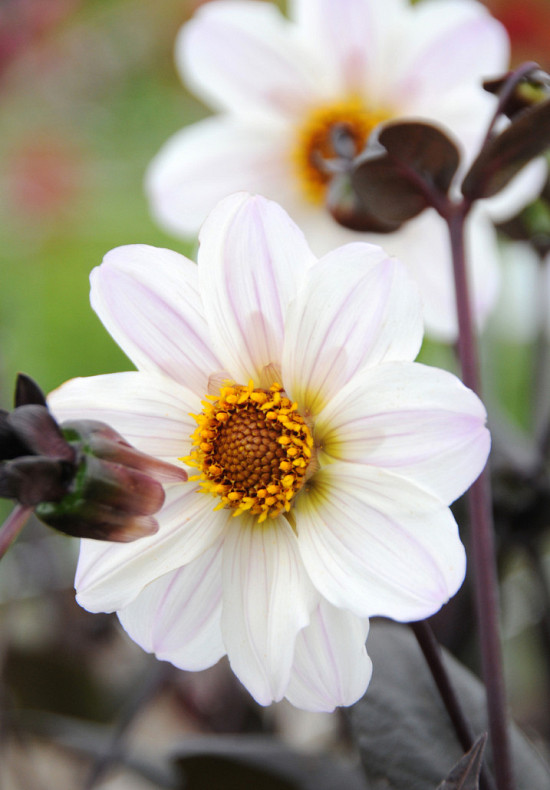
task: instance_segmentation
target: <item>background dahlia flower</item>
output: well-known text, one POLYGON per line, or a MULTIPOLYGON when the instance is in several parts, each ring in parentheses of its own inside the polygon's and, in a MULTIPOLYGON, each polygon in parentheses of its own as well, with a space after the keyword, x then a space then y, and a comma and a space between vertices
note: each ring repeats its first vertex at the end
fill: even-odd
MULTIPOLYGON (((414 117, 436 122, 462 147, 465 165, 478 152, 496 99, 482 90, 482 80, 507 70, 509 47, 505 29, 478 3, 471 0, 425 0, 413 6, 406 0, 289 0, 289 20, 272 4, 250 0, 220 0, 204 4, 182 29, 176 42, 176 62, 184 83, 219 114, 181 130, 168 141, 150 165, 145 184, 152 211, 159 223, 171 232, 184 237, 194 236, 208 212, 224 196, 242 189, 277 200, 304 231, 314 251, 320 255, 337 245, 361 238, 381 245, 409 266, 421 289, 426 330, 438 339, 454 340, 457 330, 451 262, 445 225, 431 208, 393 234, 360 236, 337 225, 324 206, 327 178, 319 166, 319 158, 333 158, 331 131, 335 123, 345 123, 359 152, 373 129, 382 122, 414 117)), ((537 195, 542 183, 544 167, 533 165, 505 192, 473 211, 469 220, 467 240, 476 317, 481 323, 494 303, 498 289, 498 254, 492 218, 505 219, 537 195)))
POLYGON ((298 228, 276 203, 240 193, 221 201, 201 229, 198 266, 176 252, 139 245, 116 248, 92 274, 91 303, 106 327, 139 370, 70 381, 49 396, 51 410, 63 420, 77 414, 107 421, 143 452, 186 465, 190 481, 166 486, 166 503, 157 515, 159 533, 131 544, 119 545, 83 540, 76 578, 78 603, 92 611, 117 611, 123 627, 142 648, 189 671, 209 667, 227 653, 233 671, 261 705, 285 697, 298 707, 326 711, 359 699, 369 682, 371 667, 364 647, 369 615, 383 615, 403 621, 425 618, 439 609, 463 582, 465 553, 448 505, 471 484, 485 464, 489 448, 484 408, 478 398, 450 373, 413 362, 422 341, 421 307, 417 287, 403 266, 374 245, 354 242, 316 260, 298 228))

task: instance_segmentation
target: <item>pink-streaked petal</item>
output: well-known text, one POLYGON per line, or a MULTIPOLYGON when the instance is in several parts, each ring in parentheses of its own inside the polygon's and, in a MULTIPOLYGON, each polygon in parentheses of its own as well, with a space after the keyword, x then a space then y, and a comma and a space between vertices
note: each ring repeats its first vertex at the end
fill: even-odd
POLYGON ((210 215, 201 229, 199 255, 199 278, 205 311, 217 352, 225 367, 239 383, 247 383, 250 378, 264 386, 274 382, 271 372, 273 365, 280 367, 287 310, 303 279, 306 271, 315 260, 301 232, 279 205, 261 197, 238 193, 222 201, 210 215))
POLYGON ((222 632, 231 667, 243 684, 260 704, 267 705, 284 697, 290 674, 296 635, 309 621, 309 614, 318 598, 312 587, 301 561, 295 535, 285 518, 281 517, 258 524, 256 519, 250 516, 240 516, 228 527, 223 556, 223 599, 222 632))
POLYGON ((460 587, 465 574, 465 552, 459 538, 457 526, 449 509, 431 493, 387 470, 350 463, 336 462, 323 468, 309 481, 309 490, 297 499, 294 509, 301 555, 311 579, 321 594, 335 606, 347 609, 360 617, 379 615, 402 621, 422 619, 436 612, 460 587))
POLYGON ((231 117, 213 117, 182 129, 167 142, 150 164, 146 179, 146 188, 152 212, 158 222, 169 231, 181 236, 195 235, 211 209, 223 198, 235 192, 245 190, 279 200, 288 192, 293 175, 290 171, 287 131, 277 125, 247 123, 231 117))
POLYGON ((230 515, 226 510, 214 511, 215 501, 211 496, 198 492, 195 483, 189 483, 167 486, 165 504, 156 517, 159 524, 159 530, 155 535, 124 545, 110 544, 89 540, 82 540, 75 582, 78 603, 90 611, 112 611, 121 609, 131 603, 147 585, 159 577, 193 561, 216 542, 227 528, 230 515))
POLYGON ((283 378, 285 389, 306 413, 315 414, 363 367, 375 365, 383 361, 414 359, 420 349, 423 328, 420 301, 417 287, 399 261, 389 258, 381 248, 361 243, 344 246, 323 257, 310 273, 306 284, 288 311, 283 359, 283 378))
POLYGON ((312 613, 310 624, 298 634, 289 685, 285 696, 296 707, 310 711, 328 712, 339 706, 349 706, 362 697, 366 690, 372 674, 372 663, 366 652, 365 642, 368 631, 368 621, 359 618, 349 612, 334 607, 323 599, 312 613))
POLYGON ((396 97, 407 107, 414 107, 416 102, 425 100, 426 94, 444 95, 465 84, 476 84, 482 91, 481 82, 489 75, 502 73, 508 68, 509 44, 505 29, 480 3, 463 0, 425 0, 409 11, 407 27, 402 29, 400 57, 394 60, 402 78, 393 85, 396 97))
POLYGON ((267 116, 276 119, 291 117, 319 93, 320 80, 316 62, 310 59, 307 52, 295 38, 292 27, 273 4, 227 1, 204 4, 191 21, 182 28, 176 43, 176 61, 185 83, 199 96, 216 109, 228 110, 238 115, 252 117, 267 116))
POLYGON ((384 90, 384 80, 387 72, 386 61, 390 61, 390 34, 400 22, 408 10, 402 0, 338 0, 289 0, 290 15, 297 23, 301 37, 326 65, 327 70, 331 75, 331 80, 339 89, 341 95, 362 94, 376 102, 389 96, 384 90))
MULTIPOLYGON (((409 269, 420 290, 424 321, 427 333, 434 338, 446 342, 452 342, 457 338, 457 324, 452 263, 449 239, 445 224, 433 209, 428 209, 418 217, 405 224, 400 230, 392 234, 371 236, 372 240, 383 245, 387 252, 403 261, 409 269)), ((481 328, 497 298, 500 279, 499 270, 499 252, 495 229, 486 212, 481 209, 473 209, 466 224, 466 253, 472 297, 472 309, 477 323, 481 328)))
POLYGON ((122 625, 132 639, 145 650, 155 654, 159 659, 169 661, 180 668, 192 671, 204 669, 216 663, 225 653, 221 632, 221 559, 223 542, 220 540, 196 559, 183 567, 164 575, 147 585, 133 602, 117 613, 122 625))
POLYGON ((49 407, 59 421, 82 419, 92 419, 107 423, 138 449, 155 457, 168 458, 174 461, 189 454, 191 447, 190 437, 197 425, 190 414, 200 412, 201 406, 198 397, 184 387, 170 379, 153 373, 135 372, 124 372, 70 380, 48 395, 49 407))
POLYGON ((487 413, 479 398, 453 375, 443 370, 414 363, 390 363, 361 371, 326 407, 315 421, 315 437, 325 453, 340 460, 386 468, 430 491, 448 504, 462 494, 478 476, 485 465, 490 447, 490 435, 485 425, 487 413))
POLYGON ((178 253, 145 245, 130 245, 111 250, 105 257, 102 264, 93 270, 91 276, 91 304, 110 334, 139 369, 163 374, 186 386, 201 397, 205 394, 209 374, 221 368, 218 360, 212 351, 198 286, 196 265, 178 253))

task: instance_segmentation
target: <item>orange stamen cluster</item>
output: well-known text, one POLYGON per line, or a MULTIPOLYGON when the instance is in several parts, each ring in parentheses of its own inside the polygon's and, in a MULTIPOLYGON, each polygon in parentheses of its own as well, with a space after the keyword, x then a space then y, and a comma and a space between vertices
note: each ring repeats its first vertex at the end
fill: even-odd
POLYGON ((269 390, 255 389, 250 381, 248 386, 228 385, 221 388, 219 396, 210 396, 203 402, 204 410, 200 415, 193 415, 198 425, 192 437, 193 447, 190 456, 183 460, 200 470, 201 474, 192 479, 200 479, 202 491, 219 496, 221 500, 216 509, 226 507, 234 509, 234 516, 247 511, 258 516, 258 522, 290 510, 292 499, 304 484, 308 465, 312 457, 313 440, 308 426, 279 384, 273 384, 269 390))
POLYGON ((322 160, 334 159, 336 155, 332 143, 332 130, 337 123, 345 128, 354 144, 356 156, 362 151, 373 129, 380 123, 389 119, 391 113, 381 110, 367 110, 360 99, 353 97, 345 101, 314 108, 305 119, 298 131, 292 158, 304 194, 310 202, 319 203, 323 201, 330 176, 322 167, 322 160))

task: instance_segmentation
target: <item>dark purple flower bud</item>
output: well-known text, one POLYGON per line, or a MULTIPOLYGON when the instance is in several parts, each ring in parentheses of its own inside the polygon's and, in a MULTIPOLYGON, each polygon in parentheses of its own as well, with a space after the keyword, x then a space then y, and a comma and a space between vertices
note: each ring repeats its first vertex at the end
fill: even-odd
POLYGON ((34 507, 43 501, 58 502, 62 499, 74 474, 74 465, 57 459, 52 459, 39 456, 23 456, 5 462, 0 469, 0 497, 14 499, 24 506, 34 507))
POLYGON ((47 407, 47 403, 44 395, 36 383, 29 377, 21 373, 17 376, 15 395, 15 407, 32 404, 47 407))
POLYGON ((165 495, 161 483, 144 473, 117 463, 112 463, 83 452, 81 460, 69 488, 61 500, 56 502, 41 502, 35 509, 36 515, 47 524, 69 535, 121 542, 126 542, 155 533, 158 529, 158 524, 152 516, 163 506, 165 495))
POLYGON ((185 470, 141 452, 127 442, 123 437, 107 424, 92 420, 80 420, 76 421, 66 421, 60 425, 64 436, 70 442, 80 442, 86 451, 98 457, 116 462, 143 472, 162 482, 183 482, 188 479, 185 470))
MULTIPOLYGON (((550 75, 541 69, 535 64, 526 64, 526 71, 514 84, 501 103, 500 111, 511 119, 526 109, 550 98, 550 75)), ((510 79, 514 77, 515 72, 509 72, 499 77, 484 81, 483 86, 486 91, 501 97, 509 83, 510 79)))
POLYGON ((467 201, 472 202, 479 199, 491 197, 501 191, 528 162, 544 153, 550 145, 550 76, 533 63, 526 63, 505 77, 486 83, 484 87, 498 94, 498 106, 481 150, 464 179, 461 189, 467 201), (497 124, 505 115, 510 118, 510 123, 501 130, 497 124))
MULTIPOLYGON (((21 511, 30 514, 32 508, 40 519, 56 529, 73 536, 124 542, 152 534, 159 529, 154 515, 163 505, 165 496, 162 482, 181 482, 187 479, 186 471, 140 452, 109 426, 97 421, 79 420, 58 424, 49 411, 43 394, 36 384, 26 376, 19 376, 16 387, 15 408, 11 413, 0 411, 0 497, 15 499, 21 511)), ((17 523, 25 523, 19 515, 17 523)))

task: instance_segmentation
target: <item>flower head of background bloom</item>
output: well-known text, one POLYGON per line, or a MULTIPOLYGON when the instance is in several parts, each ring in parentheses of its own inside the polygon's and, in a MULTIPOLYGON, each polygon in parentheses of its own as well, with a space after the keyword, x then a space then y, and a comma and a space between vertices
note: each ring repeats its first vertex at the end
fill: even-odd
MULTIPOLYGON (((185 83, 219 114, 183 129, 169 140, 149 167, 146 185, 153 214, 164 227, 181 236, 195 235, 206 215, 222 197, 240 189, 258 193, 279 202, 302 229, 317 254, 362 237, 337 225, 324 205, 328 179, 321 162, 334 156, 332 133, 336 124, 344 124, 359 153, 373 130, 382 122, 415 117, 436 123, 462 146, 465 162, 473 160, 484 135, 496 100, 482 90, 482 79, 505 72, 508 59, 508 40, 503 28, 480 3, 469 0, 425 0, 412 6, 405 0, 289 0, 289 20, 272 4, 253 0, 215 0, 201 6, 194 18, 182 28, 176 43, 176 62, 185 83)), ((396 232, 381 237, 370 234, 361 238, 379 244, 409 266, 421 289, 426 329, 437 338, 454 340, 457 329, 450 254, 445 225, 431 208, 396 232)), ((504 193, 473 212, 468 224, 467 240, 476 317, 481 321, 494 303, 498 289, 498 255, 494 229, 487 210, 490 204, 497 220, 513 214, 543 186, 539 162, 504 193)))
POLYGON ((91 611, 117 611, 125 630, 145 649, 188 670, 207 668, 227 653, 233 671, 262 705, 285 697, 299 707, 323 711, 354 702, 366 690, 371 668, 364 646, 369 615, 383 615, 405 621, 423 618, 438 610, 463 582, 465 552, 448 505, 471 484, 485 464, 489 446, 484 407, 452 374, 413 362, 422 340, 421 306, 417 288, 404 267, 375 246, 362 243, 346 245, 316 260, 297 227, 276 203, 239 193, 220 202, 201 229, 198 266, 175 252, 140 245, 116 248, 92 274, 91 302, 102 322, 139 370, 70 381, 49 396, 53 412, 68 419, 74 412, 110 422, 144 452, 187 466, 189 482, 167 486, 157 534, 124 547, 83 541, 76 579, 78 602, 91 611))

